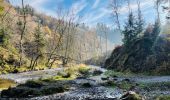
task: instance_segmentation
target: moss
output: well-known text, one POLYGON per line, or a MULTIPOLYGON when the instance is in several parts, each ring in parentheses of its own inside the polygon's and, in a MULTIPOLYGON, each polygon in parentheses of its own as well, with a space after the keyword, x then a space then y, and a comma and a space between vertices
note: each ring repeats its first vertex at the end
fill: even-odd
POLYGON ((147 89, 151 90, 149 89, 154 90, 158 90, 156 89, 165 90, 169 90, 170 88, 170 82, 157 82, 155 83, 138 83, 138 87, 142 89, 149 90, 147 89))
POLYGON ((129 92, 122 96, 121 99, 122 100, 143 100, 141 95, 138 94, 132 91, 129 91, 129 92))
POLYGON ((73 64, 75 65, 70 64, 70 66, 67 66, 64 70, 65 73, 69 73, 70 75, 75 77, 83 75, 85 76, 90 74, 89 73, 90 67, 86 65, 82 64, 77 65, 73 64))
POLYGON ((83 67, 82 68, 81 66, 78 70, 79 73, 83 75, 88 75, 89 74, 89 70, 91 69, 83 67))
POLYGON ((67 78, 71 77, 71 74, 69 73, 62 72, 58 72, 57 75, 62 77, 63 78, 67 78))
POLYGON ((157 100, 170 100, 170 96, 160 96, 155 99, 157 100))
POLYGON ((67 78, 65 78, 62 76, 56 76, 52 78, 55 80, 72 80, 76 78, 77 77, 72 76, 67 78))
POLYGON ((10 88, 6 90, 3 90, 1 94, 2 97, 13 98, 24 98, 22 97, 26 98, 30 97, 41 96, 48 95, 56 93, 61 93, 68 90, 69 88, 69 86, 64 83, 62 82, 64 81, 48 80, 49 81, 45 80, 38 80, 36 81, 28 81, 24 84, 18 85, 18 86, 14 88, 10 88))
POLYGON ((36 68, 33 69, 38 70, 43 70, 47 68, 45 65, 40 64, 34 67, 36 68))
POLYGON ((109 70, 105 72, 104 75, 112 77, 118 76, 119 78, 119 76, 121 77, 123 77, 121 76, 126 77, 130 76, 135 75, 129 71, 123 72, 118 72, 113 70, 109 70))
POLYGON ((122 82, 121 81, 119 85, 118 83, 118 87, 125 90, 129 90, 130 88, 134 86, 135 85, 129 82, 123 81, 122 82))
POLYGON ((13 87, 17 85, 14 81, 9 80, 5 79, 0 79, 0 90, 8 89, 9 87, 13 87))

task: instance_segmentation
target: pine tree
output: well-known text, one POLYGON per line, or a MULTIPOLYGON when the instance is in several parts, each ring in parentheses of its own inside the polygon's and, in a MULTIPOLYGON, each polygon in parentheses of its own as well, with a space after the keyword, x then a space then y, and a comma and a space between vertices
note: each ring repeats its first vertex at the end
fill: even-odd
POLYGON ((38 55, 42 55, 44 46, 45 46, 43 35, 42 31, 41 33, 40 25, 38 25, 38 26, 35 30, 35 35, 34 33, 35 41, 34 39, 36 46, 36 51, 38 55))
POLYGON ((136 25, 135 18, 132 12, 130 12, 128 17, 128 21, 125 25, 124 27, 124 31, 122 32, 124 36, 124 37, 123 41, 125 46, 128 47, 137 37, 136 29, 136 25))
POLYGON ((156 20, 154 26, 151 36, 153 37, 151 37, 153 42, 156 40, 160 33, 161 28, 160 30, 160 23, 158 19, 157 22, 156 20))
POLYGON ((144 19, 142 18, 142 14, 140 6, 140 2, 138 0, 138 12, 136 24, 137 25, 136 30, 137 35, 139 35, 143 32, 144 28, 144 19))
POLYGON ((35 47, 34 50, 36 51, 31 51, 36 53, 32 55, 31 64, 30 63, 30 68, 33 70, 36 65, 37 65, 38 61, 38 59, 43 57, 43 54, 45 45, 45 41, 43 37, 43 33, 41 31, 40 24, 39 22, 37 29, 36 27, 34 36, 35 40, 34 41, 35 45, 34 43, 35 47))

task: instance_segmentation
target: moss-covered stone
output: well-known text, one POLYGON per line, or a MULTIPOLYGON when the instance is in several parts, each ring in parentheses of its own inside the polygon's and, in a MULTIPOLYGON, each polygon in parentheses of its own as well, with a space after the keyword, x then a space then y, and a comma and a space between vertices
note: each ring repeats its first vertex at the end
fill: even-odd
POLYGON ((121 97, 120 99, 123 100, 143 100, 142 96, 132 91, 130 91, 128 92, 121 97))
POLYGON ((24 98, 22 97, 26 98, 38 96, 50 95, 51 94, 57 93, 61 93, 68 90, 69 88, 69 86, 61 82, 57 81, 53 80, 55 81, 46 81, 40 80, 38 81, 29 81, 24 84, 18 85, 18 86, 14 88, 10 88, 6 90, 4 90, 1 92, 1 96, 3 97, 10 98, 24 98))

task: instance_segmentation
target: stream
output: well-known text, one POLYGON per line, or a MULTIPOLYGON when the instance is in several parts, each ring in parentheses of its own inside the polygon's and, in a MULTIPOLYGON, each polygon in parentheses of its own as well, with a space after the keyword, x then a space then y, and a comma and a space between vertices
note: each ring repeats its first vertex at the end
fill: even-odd
MULTIPOLYGON (((89 99, 93 100, 94 99, 98 99, 103 100, 101 99, 108 100, 118 100, 115 98, 120 98, 124 93, 124 91, 118 88, 115 88, 105 87, 99 84, 103 82, 104 81, 100 79, 105 76, 102 74, 98 76, 92 76, 88 78, 76 79, 72 81, 74 84, 69 91, 62 93, 55 94, 46 96, 36 97, 29 99, 24 99, 27 100, 52 100, 55 98, 59 98, 54 100, 80 100, 89 99), (92 84, 92 87, 88 88, 81 88, 77 85, 85 83, 89 83, 92 84)), ((14 81, 20 84, 24 83, 29 80, 36 80, 42 78, 48 78, 57 75, 57 72, 62 71, 63 71, 63 68, 56 68, 54 69, 49 69, 36 71, 26 72, 14 74, 10 74, 0 75, 0 78, 13 80, 14 81)), ((129 77, 125 77, 135 82, 151 83, 162 82, 170 82, 170 76, 133 76, 129 77)), ((158 94, 166 94, 170 95, 170 91, 152 91, 149 93, 158 94)), ((91 65, 92 70, 95 69, 99 70, 103 72, 107 71, 106 69, 98 67, 99 66, 93 66, 91 65)), ((121 77, 120 79, 126 79, 121 77)), ((22 100, 24 100, 23 98, 22 100)))

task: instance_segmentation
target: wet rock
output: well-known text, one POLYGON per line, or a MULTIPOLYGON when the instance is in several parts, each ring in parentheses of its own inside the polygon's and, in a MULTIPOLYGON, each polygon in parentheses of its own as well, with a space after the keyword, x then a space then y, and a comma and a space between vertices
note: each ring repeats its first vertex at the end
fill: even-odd
POLYGON ((61 78, 68 78, 72 75, 70 73, 60 72, 59 72, 56 74, 63 77, 61 78))
POLYGON ((67 74, 63 74, 62 77, 64 78, 68 78, 72 75, 69 73, 65 73, 67 74))
POLYGON ((77 79, 88 79, 86 77, 80 76, 80 77, 75 78, 77 79))
POLYGON ((86 88, 89 88, 93 86, 89 83, 83 83, 82 86, 86 88))
POLYGON ((26 83, 21 85, 22 86, 24 86, 32 88, 42 88, 40 87, 44 86, 42 82, 38 81, 27 81, 26 83))
POLYGON ((131 80, 127 78, 126 78, 121 81, 130 82, 131 82, 131 80))
POLYGON ((3 90, 1 93, 1 97, 6 98, 27 98, 39 96, 54 94, 57 93, 55 94, 59 93, 62 93, 69 90, 70 87, 67 85, 63 83, 57 83, 57 81, 55 82, 50 81, 50 82, 34 81, 28 81, 27 83, 19 85, 17 87, 6 89, 8 90, 3 90))
POLYGON ((118 78, 118 76, 117 75, 113 75, 113 78, 118 78))
POLYGON ((7 90, 3 90, 1 93, 1 97, 3 97, 6 98, 4 97, 10 98, 8 97, 13 98, 24 97, 28 97, 41 95, 41 94, 38 90, 25 87, 21 88, 10 88, 7 90))
POLYGON ((95 76, 100 75, 104 72, 103 71, 95 69, 92 74, 95 76))
POLYGON ((118 79, 117 78, 113 78, 114 81, 118 81, 118 79))
POLYGON ((110 77, 101 77, 101 80, 105 81, 110 79, 108 78, 110 77))
POLYGON ((140 95, 133 91, 130 91, 128 92, 121 97, 120 99, 123 100, 144 100, 141 95, 140 95))

